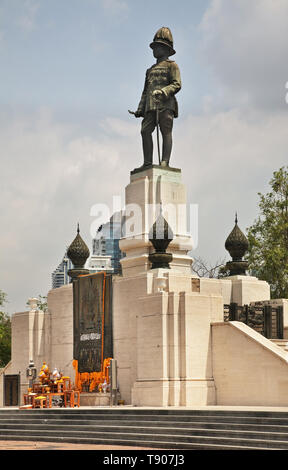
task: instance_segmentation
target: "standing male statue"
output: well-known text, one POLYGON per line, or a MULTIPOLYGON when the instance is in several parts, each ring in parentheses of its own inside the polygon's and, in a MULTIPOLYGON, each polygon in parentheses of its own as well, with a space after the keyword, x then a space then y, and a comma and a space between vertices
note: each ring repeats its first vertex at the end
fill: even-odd
POLYGON ((178 117, 178 104, 175 95, 181 88, 181 83, 180 72, 177 64, 168 58, 176 53, 173 47, 173 38, 170 29, 166 27, 162 27, 156 33, 150 46, 156 59, 156 63, 146 71, 146 75, 144 88, 138 108, 136 112, 128 111, 136 117, 143 117, 141 131, 144 159, 144 163, 142 168, 152 165, 153 159, 153 146, 152 133, 157 126, 157 135, 159 164, 164 167, 169 166, 172 147, 172 137, 173 119, 178 117), (160 161, 158 125, 160 127, 162 138, 162 160, 160 161))

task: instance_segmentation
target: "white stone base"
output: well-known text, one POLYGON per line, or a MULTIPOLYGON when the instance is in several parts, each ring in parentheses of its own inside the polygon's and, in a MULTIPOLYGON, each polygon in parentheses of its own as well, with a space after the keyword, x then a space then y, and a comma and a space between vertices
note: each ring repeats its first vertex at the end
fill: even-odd
POLYGON ((179 380, 164 380, 144 381, 138 380, 134 385, 132 392, 132 404, 135 406, 157 406, 161 407, 170 406, 197 406, 214 405, 216 402, 216 394, 214 380, 212 379, 197 379, 179 380))
POLYGON ((241 306, 248 305, 252 302, 259 301, 269 301, 270 297, 270 287, 267 282, 252 276, 236 275, 220 279, 200 278, 200 294, 213 294, 222 296, 224 304, 236 303, 241 306))
POLYGON ((180 405, 187 406, 199 406, 212 405, 216 404, 216 392, 214 380, 213 378, 209 379, 194 379, 186 380, 182 382, 181 393, 181 400, 180 405))
POLYGON ((149 240, 149 232, 160 213, 160 202, 163 211, 163 215, 173 232, 173 239, 166 250, 174 256, 170 265, 174 269, 187 275, 191 274, 192 259, 187 253, 193 249, 193 241, 191 235, 187 230, 187 210, 186 189, 181 180, 181 173, 179 169, 153 167, 131 175, 130 181, 125 190, 125 219, 124 230, 125 236, 119 241, 119 247, 126 255, 121 261, 123 277, 132 277, 150 269, 151 265, 148 259, 149 254, 155 250, 149 240))
POLYGON ((240 305, 247 305, 254 301, 261 301, 270 299, 270 287, 268 283, 264 281, 252 276, 235 275, 225 278, 232 281, 232 301, 240 305))
POLYGON ((95 392, 95 393, 92 392, 88 393, 82 392, 80 395, 80 406, 109 406, 110 404, 110 393, 99 393, 95 392))
POLYGON ((211 336, 210 321, 223 320, 223 298, 219 295, 212 295, 193 292, 192 277, 173 270, 154 269, 133 278, 116 278, 114 284, 114 313, 113 317, 114 329, 114 351, 118 367, 118 376, 121 394, 127 403, 136 406, 182 406, 216 404, 215 391, 212 375, 211 336))

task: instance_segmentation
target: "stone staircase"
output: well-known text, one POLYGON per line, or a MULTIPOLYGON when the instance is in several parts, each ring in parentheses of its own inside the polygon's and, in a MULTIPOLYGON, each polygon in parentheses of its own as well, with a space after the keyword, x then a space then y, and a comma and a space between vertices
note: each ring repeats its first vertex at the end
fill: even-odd
POLYGON ((61 408, 26 410, 4 408, 0 410, 0 440, 28 440, 52 442, 64 442, 105 445, 122 445, 162 449, 245 450, 275 450, 288 449, 288 412, 268 411, 205 410, 173 409, 145 409, 129 407, 124 408, 62 409, 61 408))

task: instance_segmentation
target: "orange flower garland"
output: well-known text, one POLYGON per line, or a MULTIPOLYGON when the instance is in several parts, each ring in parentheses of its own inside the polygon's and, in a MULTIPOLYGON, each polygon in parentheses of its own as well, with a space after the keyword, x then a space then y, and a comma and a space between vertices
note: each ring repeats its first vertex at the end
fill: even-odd
POLYGON ((103 366, 103 370, 99 372, 94 372, 90 373, 86 372, 78 373, 78 361, 73 359, 73 367, 75 371, 75 384, 76 388, 82 393, 84 385, 89 385, 89 392, 93 391, 106 379, 107 384, 109 384, 109 370, 110 362, 111 358, 105 358, 103 366))

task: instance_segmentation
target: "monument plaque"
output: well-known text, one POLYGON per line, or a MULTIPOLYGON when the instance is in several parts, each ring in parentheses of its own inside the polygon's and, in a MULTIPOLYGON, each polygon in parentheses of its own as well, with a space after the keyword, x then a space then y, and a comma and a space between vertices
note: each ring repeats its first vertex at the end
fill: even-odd
POLYGON ((78 372, 101 372, 104 358, 112 357, 112 304, 111 300, 112 290, 112 276, 105 273, 99 273, 95 274, 80 276, 73 283, 74 324, 74 359, 78 359, 78 372))

